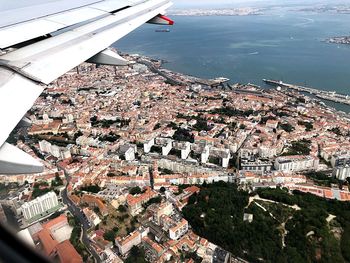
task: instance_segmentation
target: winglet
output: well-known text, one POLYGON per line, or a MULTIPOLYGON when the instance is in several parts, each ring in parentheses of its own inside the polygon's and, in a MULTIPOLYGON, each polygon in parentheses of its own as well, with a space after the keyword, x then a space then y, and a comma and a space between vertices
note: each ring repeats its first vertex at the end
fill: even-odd
POLYGON ((148 21, 147 23, 161 25, 174 25, 174 21, 167 17, 163 15, 157 15, 157 16, 148 21))

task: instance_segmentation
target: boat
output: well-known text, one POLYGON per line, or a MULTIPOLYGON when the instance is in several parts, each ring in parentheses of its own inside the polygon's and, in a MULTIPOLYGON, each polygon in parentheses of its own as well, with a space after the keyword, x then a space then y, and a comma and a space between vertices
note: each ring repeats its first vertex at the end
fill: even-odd
POLYGON ((156 29, 155 32, 170 32, 170 29, 156 29))

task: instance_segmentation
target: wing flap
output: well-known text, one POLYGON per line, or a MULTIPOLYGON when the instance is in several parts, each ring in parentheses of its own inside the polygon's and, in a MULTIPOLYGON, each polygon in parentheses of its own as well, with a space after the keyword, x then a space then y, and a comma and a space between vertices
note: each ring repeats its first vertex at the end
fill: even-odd
POLYGON ((127 0, 105 0, 99 1, 95 0, 85 1, 78 1, 64 0, 60 1, 41 5, 32 6, 25 8, 5 11, 0 13, 0 48, 4 49, 4 48, 33 39, 40 36, 54 32, 60 29, 103 16, 109 14, 114 11, 130 6, 135 5, 135 2, 127 0), (82 6, 76 5, 80 3, 80 5, 85 2, 85 5, 82 6))
POLYGON ((151 0, 135 6, 134 6, 119 12, 117 16, 111 14, 107 17, 98 20, 53 37, 14 51, 2 56, 2 64, 15 69, 20 73, 38 81, 43 83, 48 84, 66 72, 108 47, 116 41, 159 14, 164 12, 171 4, 168 0, 151 0))

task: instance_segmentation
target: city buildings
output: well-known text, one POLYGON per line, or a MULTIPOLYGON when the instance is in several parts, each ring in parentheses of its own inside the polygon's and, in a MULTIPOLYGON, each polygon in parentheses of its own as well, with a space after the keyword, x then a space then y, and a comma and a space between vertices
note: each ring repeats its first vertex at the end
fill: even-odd
MULTIPOLYGON (((93 244, 93 250, 109 258, 127 257, 133 246, 143 247, 150 262, 165 262, 171 258, 176 262, 181 262, 183 253, 195 253, 208 262, 228 262, 230 254, 191 231, 191 227, 181 214, 182 210, 201 189, 193 184, 208 184, 221 181, 235 183, 250 192, 260 188, 285 188, 314 194, 323 198, 347 201, 350 197, 346 187, 340 188, 315 185, 305 174, 310 171, 325 171, 331 167, 327 162, 331 162, 334 177, 344 180, 350 175, 348 151, 350 147, 346 133, 350 124, 348 119, 312 100, 305 100, 294 93, 263 90, 251 85, 238 85, 231 89, 217 87, 208 89, 187 76, 169 71, 163 72, 183 82, 185 86, 167 84, 162 77, 138 63, 115 70, 110 67, 103 66, 96 68, 88 64, 80 65, 78 74, 72 71, 50 86, 38 100, 31 113, 34 123, 24 141, 18 141, 19 147, 34 156, 38 155, 46 168, 44 173, 35 175, 0 176, 0 182, 7 184, 27 184, 26 190, 19 191, 7 202, 22 205, 23 216, 30 221, 48 214, 55 205, 52 199, 46 199, 45 195, 29 202, 33 182, 46 181, 51 185, 56 175, 64 180, 65 174, 70 176, 67 188, 68 195, 90 226, 87 237, 93 244), (117 227, 115 242, 120 255, 111 250, 112 242, 105 239, 104 235, 117 227), (304 142, 305 153, 293 148, 293 142, 304 142), (138 194, 130 194, 128 190, 138 185, 143 191, 138 194), (345 135, 335 135, 332 131, 337 126, 345 135), (96 186, 96 190, 89 191, 88 186, 96 186), (325 160, 319 163, 319 156, 325 160)), ((47 245, 43 247, 47 254, 56 257, 73 254, 67 241, 69 233, 66 219, 60 216, 52 223, 45 223, 36 233, 47 245), (67 235, 62 235, 62 229, 67 229, 67 235)), ((255 218, 249 213, 245 213, 244 220, 254 223, 255 218)), ((140 56, 127 56, 129 60, 141 60, 140 56)))
POLYGON ((87 207, 83 209, 83 212, 88 220, 92 227, 96 227, 101 221, 101 220, 97 214, 93 211, 87 207))
POLYGON ((49 230, 44 228, 44 229, 39 232, 38 234, 38 238, 41 248, 48 257, 61 263, 75 262, 78 263, 83 262, 82 258, 72 245, 69 240, 65 240, 65 241, 59 243, 56 239, 54 239, 49 230))
POLYGON ((102 216, 104 216, 108 215, 108 210, 106 206, 100 198, 92 195, 86 194, 84 194, 80 200, 80 203, 85 204, 94 208, 95 207, 97 207, 102 216))
POLYGON ((346 180, 346 178, 350 177, 350 155, 347 153, 343 154, 341 154, 333 155, 330 160, 330 162, 333 168, 333 176, 334 176, 340 180, 346 180))
POLYGON ((276 158, 274 165, 275 169, 279 171, 285 171, 296 172, 306 170, 315 170, 318 168, 319 162, 318 158, 313 157, 309 156, 282 156, 284 157, 280 157, 276 158))
POLYGON ((39 146, 41 151, 45 153, 49 153, 55 157, 61 159, 67 159, 71 158, 71 153, 69 149, 63 147, 59 147, 48 142, 44 140, 39 142, 39 146))
POLYGON ((118 248, 119 252, 123 255, 127 254, 131 249, 134 245, 135 246, 139 245, 142 241, 142 237, 140 232, 138 231, 134 231, 127 236, 123 238, 117 237, 115 241, 116 245, 118 248))
POLYGON ((265 159, 265 160, 260 159, 256 159, 252 158, 254 159, 241 159, 240 163, 240 167, 242 171, 249 171, 261 174, 272 171, 271 170, 273 165, 271 161, 265 159))
POLYGON ((24 218, 27 220, 33 219, 34 217, 41 216, 50 212, 51 211, 55 211, 52 209, 57 209, 59 206, 57 195, 53 192, 50 192, 37 198, 31 201, 24 203, 21 207, 23 214, 24 218))
POLYGON ((181 221, 176 223, 173 227, 169 228, 169 237, 174 240, 178 239, 188 231, 188 224, 187 220, 183 219, 181 221))
POLYGON ((333 169, 333 173, 332 173, 337 179, 345 181, 343 180, 345 180, 350 177, 350 166, 348 165, 343 165, 345 166, 340 166, 336 167, 333 169))
POLYGON ((143 207, 142 205, 149 201, 152 198, 156 197, 158 194, 149 187, 146 187, 145 191, 144 192, 140 194, 134 195, 129 194, 126 199, 126 202, 129 208, 132 215, 135 215, 142 211, 143 207))

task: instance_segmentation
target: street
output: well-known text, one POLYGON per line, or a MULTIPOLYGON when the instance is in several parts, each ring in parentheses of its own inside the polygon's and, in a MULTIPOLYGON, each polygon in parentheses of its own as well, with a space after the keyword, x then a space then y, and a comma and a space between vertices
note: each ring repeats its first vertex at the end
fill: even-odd
POLYGON ((89 223, 82 211, 68 198, 67 187, 68 183, 69 185, 70 177, 65 172, 65 175, 67 182, 65 189, 62 192, 62 199, 63 203, 67 205, 68 209, 72 214, 74 217, 78 218, 78 219, 81 224, 83 230, 82 239, 83 244, 85 245, 90 254, 94 257, 95 261, 96 262, 100 263, 101 261, 100 257, 99 256, 92 247, 90 243, 90 241, 87 235, 87 232, 89 228, 90 228, 89 223))

